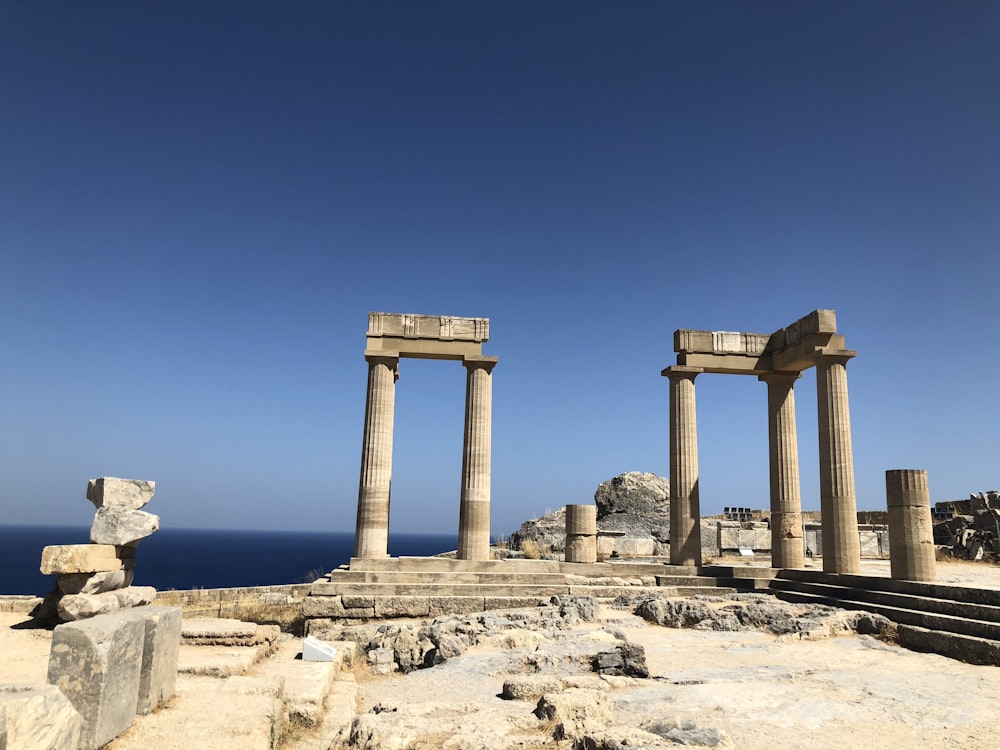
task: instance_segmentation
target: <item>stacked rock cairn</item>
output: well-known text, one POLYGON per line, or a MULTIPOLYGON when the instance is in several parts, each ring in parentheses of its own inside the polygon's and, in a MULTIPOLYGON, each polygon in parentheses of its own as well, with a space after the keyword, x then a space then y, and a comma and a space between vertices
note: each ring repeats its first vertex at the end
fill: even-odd
POLYGON ((89 544, 47 546, 43 549, 40 569, 43 574, 57 576, 56 587, 33 613, 35 619, 73 621, 151 603, 156 595, 156 588, 132 586, 138 542, 159 530, 159 517, 141 510, 152 498, 155 490, 155 482, 105 477, 88 481, 87 497, 97 509, 91 529, 89 544))

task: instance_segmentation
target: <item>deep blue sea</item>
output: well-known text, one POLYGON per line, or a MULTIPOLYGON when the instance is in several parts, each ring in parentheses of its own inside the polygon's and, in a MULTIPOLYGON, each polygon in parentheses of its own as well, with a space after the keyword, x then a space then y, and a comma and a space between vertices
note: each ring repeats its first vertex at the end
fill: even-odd
MULTIPOLYGON (((353 550, 353 533, 343 533, 200 530, 167 529, 159 531, 139 544, 134 584, 152 586, 160 590, 203 588, 216 588, 298 583, 305 582, 314 571, 328 572, 339 565, 348 562, 353 550)), ((25 526, 0 526, 0 594, 26 594, 43 595, 53 588, 56 576, 43 576, 39 571, 42 548, 49 545, 89 543, 89 527, 25 526)), ((391 555, 431 555, 455 549, 458 539, 453 535, 390 534, 389 551, 391 555)))

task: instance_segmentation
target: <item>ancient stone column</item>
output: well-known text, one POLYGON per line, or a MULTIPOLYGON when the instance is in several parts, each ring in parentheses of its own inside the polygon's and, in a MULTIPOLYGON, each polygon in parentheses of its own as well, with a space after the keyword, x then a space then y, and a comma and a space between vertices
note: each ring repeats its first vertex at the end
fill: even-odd
POLYGON ((923 470, 887 470, 886 475, 886 485, 888 520, 890 540, 890 566, 892 578, 911 581, 936 582, 936 563, 927 472, 923 470))
POLYGON ((701 566, 701 559, 699 484, 695 389, 694 378, 703 371, 699 368, 680 366, 671 366, 660 373, 669 378, 670 388, 670 558, 672 565, 701 566))
POLYGON ((802 374, 795 372, 774 372, 758 377, 768 385, 768 407, 771 527, 772 543, 772 568, 799 568, 803 566, 803 534, 794 390, 794 383, 802 374))
POLYGON ((847 574, 860 573, 860 544, 858 534, 855 484, 846 367, 846 363, 853 355, 826 355, 819 358, 816 365, 819 439, 819 463, 822 524, 823 572, 847 574))
POLYGON ((388 556, 388 535, 393 438, 395 382, 398 376, 398 356, 366 355, 369 371, 354 553, 356 558, 379 558, 388 556))
POLYGON ((567 504, 566 509, 566 526, 565 561, 573 563, 595 563, 597 559, 597 505, 567 504))
POLYGON ((462 359, 467 371, 467 384, 458 548, 458 558, 468 560, 488 560, 490 553, 491 438, 492 416, 492 370, 498 361, 496 357, 480 356, 469 356, 462 359))

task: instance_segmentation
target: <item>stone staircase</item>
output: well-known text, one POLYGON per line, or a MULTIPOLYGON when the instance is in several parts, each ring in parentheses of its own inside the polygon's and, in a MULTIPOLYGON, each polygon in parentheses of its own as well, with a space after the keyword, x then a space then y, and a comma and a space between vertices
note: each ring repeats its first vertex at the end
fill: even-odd
POLYGON ((903 581, 881 577, 833 574, 803 570, 780 570, 770 583, 769 590, 781 600, 804 603, 816 603, 881 614, 898 624, 898 643, 911 649, 936 653, 971 663, 1000 665, 1000 591, 957 586, 903 581))
MULTIPOLYGON (((190 645, 185 637, 180 647, 176 692, 168 705, 153 713, 139 718, 131 728, 108 744, 107 750, 143 750, 156 747, 210 747, 214 750, 301 750, 326 750, 338 732, 349 727, 356 713, 357 688, 353 668, 356 643, 332 642, 336 652, 332 663, 301 660, 302 639, 282 636, 274 642, 242 645, 190 645)), ((232 620, 193 620, 188 623, 227 638, 235 627, 254 625, 232 620)))
POLYGON ((661 562, 616 561, 585 564, 558 561, 515 559, 480 561, 419 557, 355 559, 314 583, 302 606, 306 620, 373 619, 396 617, 432 617, 441 614, 464 614, 492 609, 533 606, 554 596, 592 596, 599 599, 612 599, 622 594, 637 595, 648 593, 671 596, 687 596, 765 589, 773 573, 772 569, 714 566, 699 568, 667 565, 661 562))

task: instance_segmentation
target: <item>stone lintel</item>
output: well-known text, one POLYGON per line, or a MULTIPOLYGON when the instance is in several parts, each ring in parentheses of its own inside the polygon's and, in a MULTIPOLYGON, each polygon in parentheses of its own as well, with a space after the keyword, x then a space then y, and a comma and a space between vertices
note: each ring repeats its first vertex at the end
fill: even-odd
POLYGON ((681 329, 674 332, 674 347, 679 365, 698 367, 707 372, 727 374, 743 374, 761 376, 774 371, 802 372, 815 364, 816 351, 832 347, 843 349, 843 337, 836 334, 836 315, 834 310, 815 310, 788 326, 770 334, 749 332, 711 331, 681 329))
POLYGON ((411 358, 450 360, 462 360, 471 356, 478 356, 482 355, 480 343, 464 341, 443 341, 427 339, 408 339, 389 337, 367 339, 366 358, 375 355, 411 358))

